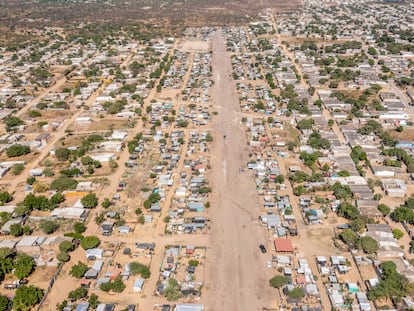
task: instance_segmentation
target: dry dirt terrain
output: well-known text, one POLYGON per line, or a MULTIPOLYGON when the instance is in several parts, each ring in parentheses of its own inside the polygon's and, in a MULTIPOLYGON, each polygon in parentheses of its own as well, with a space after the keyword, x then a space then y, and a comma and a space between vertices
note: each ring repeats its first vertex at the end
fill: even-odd
POLYGON ((269 307, 276 293, 268 286, 269 273, 266 269, 266 256, 259 251, 259 244, 264 243, 264 232, 257 222, 258 202, 254 183, 252 177, 248 172, 240 173, 238 168, 246 164, 248 155, 245 134, 240 124, 240 119, 238 115, 239 107, 234 81, 231 77, 231 68, 230 57, 225 48, 225 40, 220 34, 216 34, 212 42, 213 54, 213 78, 215 82, 213 89, 213 100, 218 112, 215 122, 216 133, 214 147, 212 154, 212 165, 213 171, 212 180, 215 196, 212 208, 212 223, 210 260, 206 286, 207 292, 206 310, 210 311, 229 310, 260 310, 264 307, 269 307))

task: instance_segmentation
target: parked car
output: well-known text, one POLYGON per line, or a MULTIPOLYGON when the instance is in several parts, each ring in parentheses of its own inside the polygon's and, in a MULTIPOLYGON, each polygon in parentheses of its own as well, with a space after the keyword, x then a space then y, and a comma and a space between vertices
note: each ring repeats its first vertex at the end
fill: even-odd
POLYGON ((266 247, 262 244, 260 244, 259 247, 262 253, 266 253, 267 252, 266 247))

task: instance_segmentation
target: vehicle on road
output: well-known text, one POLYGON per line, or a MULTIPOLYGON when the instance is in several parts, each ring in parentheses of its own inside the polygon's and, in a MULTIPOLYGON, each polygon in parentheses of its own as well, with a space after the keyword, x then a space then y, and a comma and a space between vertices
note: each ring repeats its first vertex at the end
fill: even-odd
POLYGON ((267 252, 266 247, 262 244, 260 244, 259 247, 262 253, 266 253, 267 252))
POLYGON ((267 261, 267 267, 270 268, 272 267, 272 262, 271 261, 267 261))

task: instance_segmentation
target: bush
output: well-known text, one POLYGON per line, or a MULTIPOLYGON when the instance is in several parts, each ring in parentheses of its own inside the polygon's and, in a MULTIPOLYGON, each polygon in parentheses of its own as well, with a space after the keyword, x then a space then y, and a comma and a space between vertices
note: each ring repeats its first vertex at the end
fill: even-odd
POLYGON ((4 204, 9 202, 12 201, 13 197, 6 191, 2 191, 1 193, 0 191, 0 200, 1 204, 4 204))
POLYGON ((29 152, 30 154, 30 147, 21 145, 20 144, 16 144, 11 146, 6 150, 6 155, 9 157, 16 157, 28 154, 29 152))
POLYGON ((0 295, 0 311, 5 311, 9 310, 9 305, 10 301, 9 300, 6 296, 0 295))
POLYGON ((365 253, 370 254, 375 253, 379 248, 378 244, 376 240, 368 236, 367 236, 360 238, 360 244, 362 249, 365 253))
POLYGON ((387 205, 383 204, 379 204, 377 208, 382 214, 384 216, 386 216, 390 214, 390 209, 387 205))
POLYGON ((80 278, 82 278, 88 269, 88 266, 85 264, 79 261, 78 262, 78 263, 73 266, 72 267, 69 273, 72 276, 79 279, 80 278))
POLYGON ((46 221, 42 221, 40 225, 41 230, 46 234, 50 234, 54 232, 59 228, 59 224, 57 222, 48 220, 44 220, 46 221))
POLYGON ((270 285, 271 286, 275 288, 282 288, 288 282, 288 278, 282 275, 276 275, 269 281, 270 285))
POLYGON ((196 267, 201 263, 197 260, 189 260, 189 266, 196 267))
POLYGON ((137 262, 131 262, 129 266, 130 268, 131 274, 135 275, 139 275, 143 278, 145 279, 149 278, 151 274, 150 270, 147 266, 137 262))
POLYGON ((87 297, 88 290, 83 287, 80 287, 70 292, 68 296, 71 299, 77 299, 75 300, 81 299, 87 297))
POLYGON ((62 252, 68 252, 73 250, 74 248, 73 242, 65 240, 67 241, 62 241, 59 245, 59 250, 62 252))
POLYGON ((69 158, 70 154, 70 150, 66 148, 59 148, 55 150, 55 155, 58 161, 67 161, 69 158))
POLYGON ((32 285, 28 286, 22 285, 24 286, 21 286, 16 290, 15 295, 13 299, 13 309, 16 310, 28 310, 33 306, 37 304, 43 297, 43 293, 42 289, 39 288, 32 285))
POLYGON ((24 168, 24 164, 18 163, 12 166, 10 170, 11 174, 17 176, 15 175, 19 175, 23 172, 24 168))
POLYGON ((403 231, 402 231, 398 229, 393 229, 392 232, 395 239, 401 239, 404 235, 403 231))
POLYGON ((66 262, 70 260, 70 257, 68 253, 64 252, 60 252, 57 256, 58 261, 61 262, 66 262))
POLYGON ((82 239, 80 244, 85 250, 90 249, 97 247, 100 243, 100 241, 98 237, 94 236, 87 236, 82 239))
POLYGON ((35 267, 35 263, 34 258, 30 256, 23 253, 18 253, 14 261, 14 275, 19 279, 23 279, 30 275, 33 271, 35 267))
POLYGON ((100 285, 100 289, 105 292, 109 292, 111 289, 111 283, 109 282, 105 282, 107 283, 101 283, 100 285))
POLYGON ((89 208, 87 209, 95 208, 98 204, 98 199, 94 193, 89 193, 88 195, 84 196, 81 200, 81 202, 84 208, 89 208))
POLYGON ((168 281, 168 286, 165 291, 164 294, 168 301, 173 301, 178 299, 182 296, 179 288, 178 283, 176 279, 170 278, 168 281))
POLYGON ((73 237, 71 238, 81 240, 85 237, 80 233, 72 232, 71 232, 64 233, 64 236, 67 237, 73 237))
POLYGON ((60 192, 71 189, 75 189, 78 183, 75 179, 69 177, 63 176, 61 176, 52 181, 50 188, 53 190, 56 190, 60 192))
POLYGON ((23 235, 23 227, 19 224, 13 224, 11 225, 10 226, 10 234, 16 237, 23 235))
POLYGON ((74 225, 73 229, 75 232, 76 233, 83 233, 86 229, 85 225, 84 224, 80 222, 76 222, 74 225))

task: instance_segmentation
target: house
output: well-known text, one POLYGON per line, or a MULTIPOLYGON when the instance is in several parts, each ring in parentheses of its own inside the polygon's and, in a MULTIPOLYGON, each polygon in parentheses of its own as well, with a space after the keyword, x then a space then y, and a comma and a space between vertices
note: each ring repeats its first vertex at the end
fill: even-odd
POLYGON ((75 124, 82 126, 86 126, 91 124, 92 122, 92 118, 90 117, 79 117, 75 119, 75 124))
POLYGON ((100 153, 96 154, 91 154, 90 156, 93 160, 101 162, 108 162, 112 160, 114 160, 115 157, 113 153, 100 153))
POLYGON ((51 135, 48 133, 41 133, 43 134, 39 134, 35 139, 35 141, 39 142, 43 145, 46 145, 51 138, 51 135))
POLYGON ((89 260, 100 259, 104 258, 103 257, 104 250, 102 249, 96 248, 92 248, 94 249, 90 249, 86 250, 86 258, 89 260))
POLYGON ((25 236, 17 243, 15 247, 17 251, 28 253, 40 253, 41 251, 41 246, 43 242, 45 239, 45 237, 33 236, 25 236))
POLYGON ((102 303, 97 306, 96 311, 113 311, 115 307, 115 305, 113 304, 106 304, 102 303))
POLYGON ((112 139, 119 140, 123 140, 127 137, 128 133, 127 131, 114 131, 111 136, 112 139))
POLYGON ((372 238, 376 240, 380 249, 377 252, 378 258, 396 258, 404 256, 404 252, 399 246, 396 239, 395 239, 389 226, 385 224, 366 224, 367 230, 364 235, 372 238))
POLYGON ((85 220, 88 215, 90 211, 89 210, 84 208, 70 207, 66 207, 62 208, 58 208, 54 209, 51 213, 51 217, 69 219, 85 220))
POLYGON ((111 235, 113 231, 114 223, 107 221, 106 221, 102 223, 100 227, 101 228, 101 232, 102 234, 107 236, 111 235))
POLYGON ((175 311, 204 311, 204 305, 200 304, 177 304, 175 308, 175 311))
POLYGON ((89 309, 89 303, 87 302, 82 302, 78 304, 75 310, 76 311, 88 311, 89 309))
POLYGON ((136 292, 142 292, 143 287, 145 280, 141 278, 139 278, 135 280, 133 287, 133 291, 136 292))
POLYGON ((407 190, 407 188, 405 184, 405 181, 400 179, 383 179, 382 181, 381 179, 382 187, 382 188, 388 196, 393 197, 395 197, 404 198, 406 194, 407 190))
POLYGON ((407 149, 414 148, 414 141, 406 140, 401 140, 397 142, 395 146, 397 148, 407 149))
POLYGON ((123 142, 117 141, 107 141, 100 143, 98 146, 99 149, 109 152, 121 152, 124 146, 123 142))
POLYGON ((119 226, 118 228, 118 232, 121 234, 129 234, 127 233, 131 232, 131 227, 127 226, 119 226))
POLYGON ((43 170, 41 169, 32 169, 29 171, 29 175, 31 176, 38 177, 43 175, 43 170))
POLYGON ((292 253, 294 250, 291 239, 283 238, 278 238, 274 239, 274 245, 277 253, 278 252, 288 252, 292 253))

